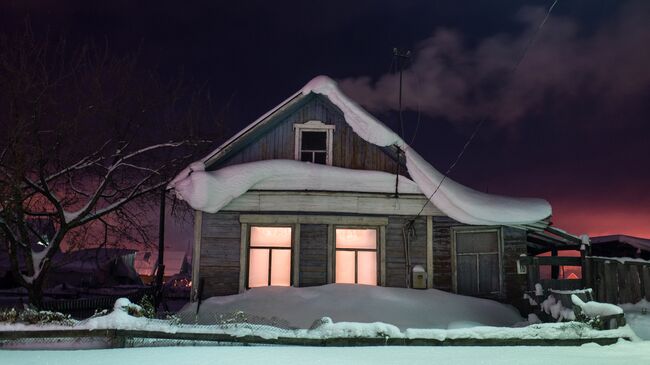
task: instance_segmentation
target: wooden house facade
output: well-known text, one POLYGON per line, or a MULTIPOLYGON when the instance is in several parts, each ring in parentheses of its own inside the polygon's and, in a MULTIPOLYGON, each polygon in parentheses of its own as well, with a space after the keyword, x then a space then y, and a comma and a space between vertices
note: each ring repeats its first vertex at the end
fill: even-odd
POLYGON ((308 164, 338 167, 338 171, 374 171, 386 176, 386 188, 368 190, 364 184, 337 189, 294 186, 266 188, 258 184, 235 197, 216 212, 196 210, 193 247, 192 299, 241 293, 251 287, 267 285, 289 285, 299 287, 343 283, 419 288, 434 288, 468 295, 492 298, 513 303, 520 301, 527 286, 526 276, 518 262, 519 256, 527 254, 529 249, 548 244, 548 219, 528 224, 467 224, 452 218, 436 205, 411 181, 404 155, 397 146, 379 146, 360 136, 345 118, 351 117, 333 102, 330 95, 299 92, 257 120, 202 160, 206 173, 221 171, 225 168, 259 161, 280 160, 297 160, 308 164), (398 182, 395 174, 403 175, 398 182))

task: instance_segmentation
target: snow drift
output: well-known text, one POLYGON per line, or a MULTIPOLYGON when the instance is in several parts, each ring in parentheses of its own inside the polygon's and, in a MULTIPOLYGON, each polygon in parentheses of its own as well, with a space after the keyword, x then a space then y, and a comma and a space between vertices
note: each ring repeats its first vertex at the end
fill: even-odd
MULTIPOLYGON (((308 328, 317 320, 323 317, 329 317, 335 322, 355 322, 368 323, 381 322, 393 325, 403 330, 410 328, 424 328, 453 329, 478 326, 510 326, 523 320, 515 308, 494 301, 458 295, 434 289, 418 290, 347 284, 331 284, 322 286, 297 288, 272 286, 251 289, 242 294, 209 298, 201 303, 198 318, 199 323, 212 324, 216 316, 241 311, 249 315, 268 319, 275 318, 285 321, 292 327, 308 328)), ((179 313, 179 317, 196 313, 196 302, 187 306, 179 313)))
MULTIPOLYGON (((394 192, 395 186, 395 175, 379 171, 354 170, 291 160, 267 160, 228 166, 212 172, 204 172, 202 164, 194 164, 191 170, 186 171, 187 177, 171 181, 178 196, 185 200, 195 209, 211 213, 217 212, 233 200, 251 189, 264 190, 309 190, 332 191, 354 191, 388 193, 394 192)), ((417 185, 410 179, 400 176, 399 180, 400 192, 405 193, 421 193, 417 185)))
MULTIPOLYGON (((390 129, 341 92, 333 80, 325 76, 317 76, 306 85, 295 95, 321 94, 325 96, 343 112, 345 120, 358 135, 368 142, 382 147, 394 145, 405 151, 408 171, 421 193, 428 197, 435 206, 448 216, 462 223, 479 225, 520 224, 533 223, 549 217, 551 213, 550 204, 543 199, 514 198, 483 193, 464 186, 448 178, 443 180, 444 176, 432 166, 390 129)), ((298 162, 293 166, 278 165, 277 161, 264 161, 227 167, 213 172, 204 172, 208 157, 185 168, 168 186, 176 190, 178 197, 185 200, 195 209, 210 212, 217 212, 229 202, 259 184, 265 184, 270 179, 288 182, 297 177, 302 169, 297 165, 306 163, 298 162)), ((345 169, 336 172, 345 180, 359 178, 354 191, 373 191, 374 182, 365 180, 368 176, 359 175, 359 171, 345 169)), ((298 179, 294 189, 305 190, 317 190, 322 187, 318 185, 319 178, 314 177, 302 181, 298 179)), ((321 169, 320 179, 327 185, 332 184, 335 179, 328 176, 331 167, 311 165, 308 169, 318 175, 317 170, 321 169)), ((265 120, 268 114, 249 125, 246 130, 265 120)), ((284 189, 288 190, 293 189, 289 183, 284 189)), ((223 146, 209 155, 214 156, 223 146)))

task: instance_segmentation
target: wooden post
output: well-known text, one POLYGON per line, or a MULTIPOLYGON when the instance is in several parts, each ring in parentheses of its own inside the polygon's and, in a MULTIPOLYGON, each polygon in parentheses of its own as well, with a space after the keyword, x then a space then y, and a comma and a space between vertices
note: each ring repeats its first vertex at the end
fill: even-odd
POLYGON ((590 288, 594 289, 594 274, 593 263, 592 259, 587 257, 586 247, 583 245, 580 249, 580 257, 582 264, 582 288, 590 288))
MULTIPOLYGON (((552 264, 554 265, 551 265, 551 279, 556 280, 559 278, 560 266, 556 264, 552 264)), ((558 252, 557 247, 553 247, 551 251, 551 253, 552 257, 556 257, 558 256, 558 252)))
POLYGON ((643 288, 643 292, 646 300, 650 300, 650 266, 648 265, 643 265, 643 267, 641 267, 641 271, 638 276, 641 276, 641 287, 643 288))
POLYGON ((158 255, 156 282, 156 295, 154 299, 154 303, 156 310, 162 301, 163 297, 163 290, 164 268, 164 244, 165 222, 165 207, 166 193, 165 188, 161 189, 160 204, 159 229, 158 255))
POLYGON ((640 274, 639 269, 641 267, 635 264, 630 264, 628 271, 628 283, 630 289, 629 293, 630 297, 628 298, 630 303, 635 303, 641 300, 644 296, 642 293, 640 274))
POLYGON ((606 261, 604 262, 605 270, 605 283, 604 287, 605 291, 605 302, 610 303, 617 303, 618 295, 618 284, 616 263, 606 261))
POLYGON ((605 265, 604 261, 600 260, 591 259, 593 264, 596 266, 597 279, 596 280, 596 295, 595 299, 600 302, 606 302, 606 272, 605 265))
POLYGON ((433 288, 433 221, 432 216, 426 216, 427 228, 427 288, 433 288))

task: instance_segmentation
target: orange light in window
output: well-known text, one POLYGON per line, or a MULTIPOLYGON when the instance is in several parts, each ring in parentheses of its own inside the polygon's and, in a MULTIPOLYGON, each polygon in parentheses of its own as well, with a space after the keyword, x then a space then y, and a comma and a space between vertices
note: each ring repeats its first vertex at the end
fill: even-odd
POLYGON ((251 227, 251 231, 250 246, 253 247, 259 246, 274 247, 291 247, 291 227, 251 227))
POLYGON ((248 286, 252 288, 255 287, 266 286, 268 285, 269 257, 270 249, 250 249, 249 270, 249 280, 248 286))
POLYGON ((376 249, 377 237, 376 239, 377 231, 374 229, 336 229, 336 248, 343 248, 366 249, 376 249))
POLYGON ((357 283, 360 284, 373 285, 377 285, 377 264, 376 260, 377 260, 376 252, 364 251, 357 251, 357 283))
POLYGON ((355 283, 355 251, 344 251, 338 250, 336 253, 336 274, 335 283, 355 283))

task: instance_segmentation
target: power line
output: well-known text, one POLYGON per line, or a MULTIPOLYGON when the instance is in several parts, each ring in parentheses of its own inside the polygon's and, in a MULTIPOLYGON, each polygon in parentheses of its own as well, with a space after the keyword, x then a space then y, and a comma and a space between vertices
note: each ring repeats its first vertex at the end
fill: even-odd
MULTIPOLYGON (((421 215, 426 206, 437 192, 450 173, 460 160, 480 129, 487 119, 485 115, 477 124, 473 132, 468 139, 455 159, 443 175, 441 180, 434 191, 428 198, 417 215, 411 220, 413 221, 421 215)), ((549 18, 551 13, 559 0, 554 0, 550 7, 548 9, 543 19, 538 26, 533 34, 529 39, 521 53, 520 56, 515 64, 511 69, 508 74, 514 76, 518 70, 533 43, 537 38, 541 30, 549 18)))

